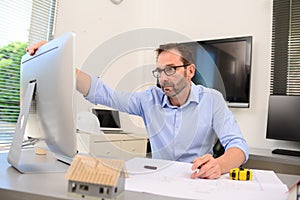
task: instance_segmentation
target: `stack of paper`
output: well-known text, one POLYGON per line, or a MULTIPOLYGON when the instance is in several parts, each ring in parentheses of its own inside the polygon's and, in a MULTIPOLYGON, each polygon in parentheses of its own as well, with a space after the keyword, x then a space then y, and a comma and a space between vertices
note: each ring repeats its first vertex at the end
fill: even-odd
POLYGON ((215 180, 199 179, 189 179, 192 172, 191 168, 192 164, 179 162, 141 158, 134 158, 126 162, 126 167, 130 177, 126 179, 125 190, 140 192, 145 192, 160 195, 185 199, 229 199, 231 200, 236 199, 240 200, 241 199, 245 200, 249 199, 264 200, 270 199, 275 200, 279 200, 288 199, 288 189, 286 185, 282 183, 273 171, 257 170, 253 170, 253 181, 237 181, 229 179, 229 174, 223 174, 220 178, 215 180), (155 168, 150 169, 144 166, 151 166, 155 168))

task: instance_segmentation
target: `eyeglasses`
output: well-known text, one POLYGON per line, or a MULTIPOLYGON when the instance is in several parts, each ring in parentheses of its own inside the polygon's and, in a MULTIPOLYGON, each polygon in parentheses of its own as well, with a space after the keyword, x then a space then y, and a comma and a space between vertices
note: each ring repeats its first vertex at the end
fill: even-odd
POLYGON ((173 66, 167 66, 163 69, 156 68, 156 69, 152 71, 152 73, 155 78, 159 78, 161 77, 161 73, 163 72, 168 76, 170 76, 176 73, 176 69, 180 67, 185 67, 191 64, 183 64, 185 65, 173 66))

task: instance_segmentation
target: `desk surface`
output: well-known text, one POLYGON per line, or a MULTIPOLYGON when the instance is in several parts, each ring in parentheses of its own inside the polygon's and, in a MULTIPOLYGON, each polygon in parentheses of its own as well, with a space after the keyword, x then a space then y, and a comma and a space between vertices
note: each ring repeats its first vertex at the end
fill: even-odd
MULTIPOLYGON (((21 174, 7 163, 7 153, 0 153, 0 193, 1 199, 19 199, 17 200, 28 199, 34 200, 36 199, 40 200, 59 199, 84 199, 77 197, 69 196, 67 192, 67 186, 68 182, 64 177, 64 173, 58 173, 36 174, 21 174)), ((142 199, 145 200, 150 199, 163 200, 176 200, 179 198, 173 198, 169 197, 137 192, 126 191, 117 199, 122 200, 138 200, 142 199)), ((289 187, 293 184, 300 179, 300 176, 296 176, 281 174, 277 176, 289 187)))
MULTIPOLYGON (((82 198, 76 197, 68 195, 67 191, 67 187, 68 181, 64 177, 64 173, 56 173, 34 174, 21 174, 7 162, 7 153, 0 153, 0 193, 1 199, 12 199, 21 200, 25 199, 38 200, 43 200, 78 199, 84 199, 82 198)), ((147 200, 147 199, 168 200, 179 200, 176 198, 174 198, 156 195, 129 191, 125 191, 117 200, 138 200, 142 199, 147 200)))
POLYGON ((250 148, 249 159, 259 160, 271 162, 275 162, 280 163, 293 165, 298 166, 300 166, 300 161, 299 157, 282 155, 277 154, 273 154, 271 149, 255 148, 250 148))

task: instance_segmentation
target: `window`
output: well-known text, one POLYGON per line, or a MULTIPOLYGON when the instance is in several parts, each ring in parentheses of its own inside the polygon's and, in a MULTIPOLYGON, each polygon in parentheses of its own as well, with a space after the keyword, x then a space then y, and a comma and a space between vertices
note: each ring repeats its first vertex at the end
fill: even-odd
POLYGON ((271 69, 271 84, 270 93, 276 95, 300 95, 300 0, 273 0, 273 15, 272 38, 272 46, 271 69))
POLYGON ((36 43, 42 40, 48 40, 52 39, 54 34, 55 20, 58 0, 4 0, 0 2, 0 11, 1 15, 0 22, 0 91, 0 150, 7 149, 10 145, 20 109, 20 86, 20 64, 21 58, 25 53, 26 46, 36 43))

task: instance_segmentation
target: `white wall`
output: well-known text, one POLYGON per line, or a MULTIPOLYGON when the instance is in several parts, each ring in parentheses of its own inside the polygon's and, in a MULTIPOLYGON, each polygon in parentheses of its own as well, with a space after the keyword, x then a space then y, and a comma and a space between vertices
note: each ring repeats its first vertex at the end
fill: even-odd
MULTIPOLYGON (((120 5, 115 5, 109 0, 61 0, 59 6, 59 13, 57 19, 56 35, 59 35, 67 31, 73 31, 77 33, 76 44, 76 61, 78 66, 85 66, 84 70, 100 74, 108 85, 117 88, 124 74, 134 72, 137 67, 152 65, 155 59, 153 51, 146 48, 126 53, 113 60, 103 72, 103 64, 106 57, 121 48, 139 40, 147 40, 148 36, 133 38, 124 41, 119 48, 110 40, 121 34, 125 34, 133 30, 144 28, 169 30, 185 36, 193 40, 222 38, 227 37, 249 35, 253 36, 251 97, 250 108, 239 108, 231 109, 235 115, 245 137, 251 147, 262 147, 266 148, 281 147, 288 147, 299 148, 296 143, 275 141, 265 139, 269 86, 271 37, 272 5, 272 0, 199 0, 124 0, 120 5), (95 59, 90 62, 90 57, 96 51, 102 54, 97 56, 99 63, 95 59), (103 42, 113 43, 113 48, 106 47, 103 51, 103 42), (90 63, 94 66, 86 66, 90 63)), ((147 80, 151 70, 145 70, 142 75, 136 76, 133 82, 146 81, 145 86, 154 84, 154 80, 147 80)), ((80 100, 79 110, 83 110, 91 105, 80 100)), ((177 40, 184 40, 180 36, 177 40)), ((140 86, 134 90, 143 88, 140 86)))

